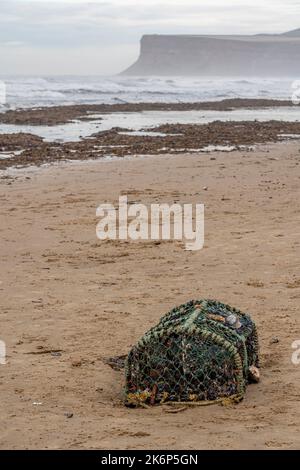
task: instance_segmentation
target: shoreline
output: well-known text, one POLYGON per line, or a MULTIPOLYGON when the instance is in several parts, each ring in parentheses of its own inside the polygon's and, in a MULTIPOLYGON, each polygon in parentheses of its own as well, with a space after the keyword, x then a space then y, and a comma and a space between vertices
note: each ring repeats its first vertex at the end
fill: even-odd
POLYGON ((212 147, 235 150, 246 151, 255 145, 272 143, 291 140, 300 139, 300 122, 267 121, 263 122, 253 121, 215 121, 208 124, 165 124, 140 133, 133 132, 129 129, 116 128, 106 131, 101 131, 79 141, 62 143, 54 142, 47 142, 35 135, 22 133, 14 134, 0 134, 0 170, 5 170, 11 167, 25 167, 34 165, 38 166, 62 161, 75 160, 81 161, 113 157, 125 157, 139 155, 182 154, 202 152, 212 147))

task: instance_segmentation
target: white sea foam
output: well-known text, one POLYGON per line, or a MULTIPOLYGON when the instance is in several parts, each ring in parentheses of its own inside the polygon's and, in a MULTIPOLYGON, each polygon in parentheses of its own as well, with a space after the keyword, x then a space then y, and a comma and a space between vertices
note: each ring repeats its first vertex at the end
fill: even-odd
POLYGON ((0 76, 6 85, 6 100, 8 108, 34 107, 71 104, 112 103, 161 102, 180 102, 213 101, 229 98, 262 98, 291 99, 291 94, 293 79, 268 79, 256 78, 246 79, 182 77, 126 77, 122 76, 106 77, 97 76, 91 77, 11 77, 0 76))
POLYGON ((3 159, 8 159, 13 158, 20 155, 25 151, 23 150, 20 150, 16 151, 10 151, 12 152, 4 151, 0 151, 0 160, 3 159))
POLYGON ((300 134, 279 134, 278 136, 281 138, 286 139, 300 139, 300 134))

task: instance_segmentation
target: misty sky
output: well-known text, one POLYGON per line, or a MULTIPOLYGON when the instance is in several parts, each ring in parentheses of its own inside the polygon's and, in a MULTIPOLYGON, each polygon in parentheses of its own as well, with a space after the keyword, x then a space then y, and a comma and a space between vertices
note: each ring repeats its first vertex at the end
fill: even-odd
POLYGON ((59 74, 112 74, 120 71, 132 63, 138 57, 140 36, 149 33, 179 34, 266 33, 279 33, 300 27, 300 0, 160 0, 0 0, 0 75, 15 74, 34 74, 38 75, 59 74))

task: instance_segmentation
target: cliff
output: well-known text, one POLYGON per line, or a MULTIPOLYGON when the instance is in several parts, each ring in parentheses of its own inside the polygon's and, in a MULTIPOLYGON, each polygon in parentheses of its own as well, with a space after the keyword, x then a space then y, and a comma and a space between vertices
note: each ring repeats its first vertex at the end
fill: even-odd
POLYGON ((231 36, 210 36, 146 35, 142 37, 140 55, 137 61, 122 74, 129 75, 177 75, 218 76, 294 77, 300 77, 300 29, 279 35, 231 36))

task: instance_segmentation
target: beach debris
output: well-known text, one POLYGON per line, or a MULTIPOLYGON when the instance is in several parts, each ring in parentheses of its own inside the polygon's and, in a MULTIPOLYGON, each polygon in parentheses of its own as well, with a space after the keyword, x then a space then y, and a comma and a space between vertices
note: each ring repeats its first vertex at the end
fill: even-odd
POLYGON ((44 347, 42 346, 38 346, 37 349, 39 350, 35 351, 30 351, 25 353, 25 354, 34 355, 45 355, 49 354, 53 356, 59 356, 64 351, 60 349, 44 349, 44 347))
POLYGON ((208 314, 207 317, 213 320, 218 321, 224 323, 225 323, 225 318, 223 316, 212 314, 208 314))
POLYGON ((158 391, 158 387, 157 384, 153 384, 155 385, 153 386, 151 395, 150 400, 150 404, 153 405, 155 404, 157 392, 158 391))
POLYGON ((233 314, 226 316, 226 323, 231 326, 237 329, 239 329, 242 325, 237 316, 238 315, 233 314))
POLYGON ((260 380, 260 372, 258 368, 255 366, 253 365, 249 367, 249 380, 255 383, 258 383, 260 380))
POLYGON ((270 341, 270 344, 278 344, 280 340, 279 339, 278 337, 272 337, 270 341))
POLYGON ((247 286, 260 288, 263 287, 264 287, 264 283, 262 281, 255 279, 251 279, 247 282, 247 286))
POLYGON ((151 397, 151 393, 147 390, 145 390, 141 392, 132 393, 128 393, 127 396, 127 405, 136 405, 134 406, 145 404, 151 397))
POLYGON ((73 367, 81 367, 82 365, 82 360, 79 358, 73 358, 71 361, 72 368, 73 367))
POLYGON ((238 403, 244 396, 248 382, 258 382, 260 377, 259 371, 258 342, 256 326, 249 315, 216 300, 195 300, 174 308, 161 319, 159 323, 148 331, 131 350, 127 356, 125 371, 126 376, 125 401, 126 406, 152 406, 156 404, 194 406, 219 403, 223 405, 238 403))
POLYGON ((122 355, 118 356, 105 358, 103 358, 103 362, 108 365, 113 369, 118 371, 124 369, 125 365, 125 360, 126 362, 127 355, 122 355))
POLYGON ((54 357, 61 357, 62 355, 63 354, 59 351, 53 351, 52 353, 51 351, 51 356, 54 357))
POLYGON ((75 415, 71 412, 66 412, 68 413, 64 413, 64 416, 69 419, 73 417, 75 415))

